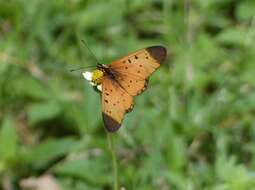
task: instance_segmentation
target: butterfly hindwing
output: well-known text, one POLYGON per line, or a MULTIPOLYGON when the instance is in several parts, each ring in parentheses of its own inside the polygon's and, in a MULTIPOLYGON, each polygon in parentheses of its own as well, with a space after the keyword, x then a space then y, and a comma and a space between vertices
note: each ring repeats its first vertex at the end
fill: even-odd
POLYGON ((124 117, 125 113, 131 110, 133 106, 133 97, 124 90, 118 83, 108 76, 105 76, 103 80, 102 81, 102 111, 104 124, 107 130, 111 132, 115 131, 120 127, 124 117))
POLYGON ((148 79, 151 74, 160 66, 161 62, 165 59, 166 55, 166 49, 162 46, 154 46, 139 50, 113 62, 110 66, 111 68, 114 72, 116 76, 116 79, 119 83, 130 95, 134 96, 138 95, 146 89, 148 83, 148 79))

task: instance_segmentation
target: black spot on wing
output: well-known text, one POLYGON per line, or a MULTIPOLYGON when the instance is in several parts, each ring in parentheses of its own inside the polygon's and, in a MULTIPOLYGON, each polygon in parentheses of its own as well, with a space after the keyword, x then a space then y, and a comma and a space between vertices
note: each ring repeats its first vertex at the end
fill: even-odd
POLYGON ((104 113, 103 114, 103 118, 104 124, 108 132, 114 132, 116 131, 121 127, 121 123, 118 122, 110 116, 104 113))
POLYGON ((151 57, 152 57, 160 63, 164 61, 165 57, 166 59, 167 52, 166 48, 162 46, 152 46, 145 49, 149 52, 149 53, 151 57))
POLYGON ((133 104, 124 112, 127 113, 128 113, 132 111, 134 107, 134 104, 133 104))
POLYGON ((141 94, 142 93, 146 90, 148 86, 149 78, 145 80, 145 82, 144 86, 141 90, 137 92, 136 96, 141 94))

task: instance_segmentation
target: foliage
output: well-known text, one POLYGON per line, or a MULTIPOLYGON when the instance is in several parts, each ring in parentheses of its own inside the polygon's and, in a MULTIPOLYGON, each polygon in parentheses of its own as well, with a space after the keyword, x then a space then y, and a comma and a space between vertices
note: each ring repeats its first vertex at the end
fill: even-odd
POLYGON ((107 0, 42 1, 9 0, 0 2, 0 180, 3 190, 7 181, 14 187, 20 190, 20 182, 31 175, 37 177, 49 172, 55 177, 62 188, 75 190, 86 189, 96 190, 101 189, 111 189, 112 180, 110 155, 100 113, 100 96, 81 78, 81 72, 69 72, 70 69, 97 64, 80 41, 84 39, 102 63, 107 63, 131 51, 155 44, 163 44, 168 48, 169 54, 167 61, 151 78, 148 90, 142 95, 136 98, 136 105, 134 111, 126 116, 124 125, 117 134, 117 148, 119 168, 119 175, 121 186, 130 189, 148 190, 153 189, 166 189, 246 190, 255 189, 255 119, 255 5, 254 0, 235 1, 231 0, 186 0, 182 1, 172 0, 107 0))

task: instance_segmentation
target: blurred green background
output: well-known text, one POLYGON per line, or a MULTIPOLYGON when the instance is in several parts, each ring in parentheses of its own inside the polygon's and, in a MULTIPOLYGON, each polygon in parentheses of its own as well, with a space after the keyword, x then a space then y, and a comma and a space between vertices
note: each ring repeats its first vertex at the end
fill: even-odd
POLYGON ((106 135, 103 127, 100 109, 100 97, 82 77, 81 71, 69 72, 70 69, 97 64, 80 40, 85 40, 96 55, 100 62, 107 63, 134 50, 157 44, 165 45, 171 54, 162 66, 151 78, 148 90, 136 99, 134 111, 126 116, 123 127, 116 134, 116 146, 118 157, 120 183, 123 189, 150 190, 158 189, 163 190, 255 190, 255 31, 255 0, 150 0, 146 1, 142 0, 61 0, 55 1, 33 0, 0 0, 0 190, 25 190, 34 185, 40 186, 43 176, 48 176, 48 182, 44 181, 45 189, 50 189, 50 182, 57 183, 63 190, 112 190, 111 156, 108 147, 106 135))

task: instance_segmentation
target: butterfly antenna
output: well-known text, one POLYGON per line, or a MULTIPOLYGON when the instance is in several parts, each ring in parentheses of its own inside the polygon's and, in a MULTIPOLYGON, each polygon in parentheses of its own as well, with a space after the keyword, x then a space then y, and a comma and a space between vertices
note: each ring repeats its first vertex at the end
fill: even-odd
MULTIPOLYGON (((100 63, 93 52, 91 50, 87 44, 84 40, 81 40, 82 42, 89 51, 90 53, 96 61, 98 65, 99 63, 100 65, 100 63)), ((78 68, 74 69, 71 69, 70 72, 71 72, 83 69, 90 68, 94 68, 97 66, 86 66, 78 68)))
POLYGON ((90 53, 96 61, 98 65, 99 63, 100 65, 100 63, 95 55, 88 46, 86 42, 83 40, 81 40, 82 42, 86 47, 89 51, 90 53))
POLYGON ((70 73, 71 72, 83 69, 90 68, 95 68, 97 66, 86 66, 77 68, 73 69, 70 69, 70 73))

